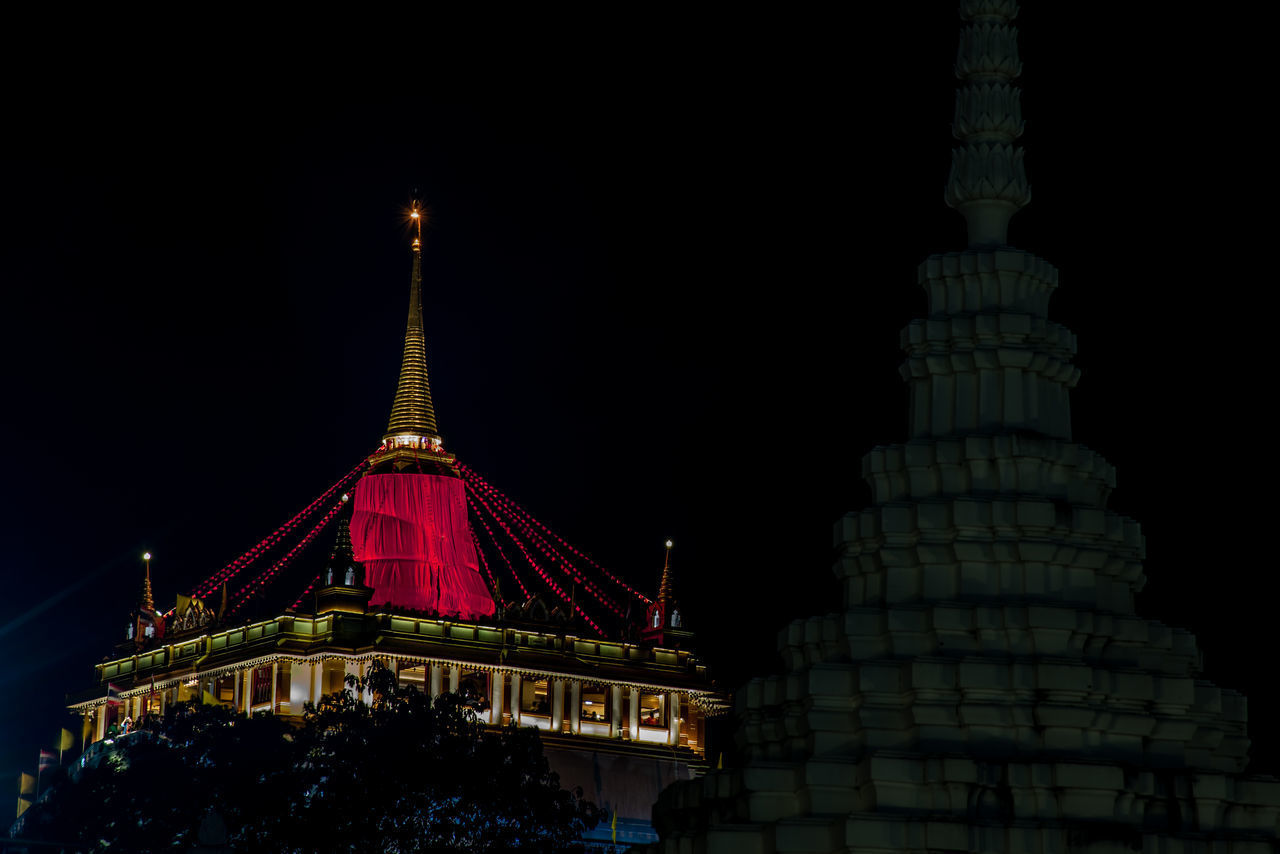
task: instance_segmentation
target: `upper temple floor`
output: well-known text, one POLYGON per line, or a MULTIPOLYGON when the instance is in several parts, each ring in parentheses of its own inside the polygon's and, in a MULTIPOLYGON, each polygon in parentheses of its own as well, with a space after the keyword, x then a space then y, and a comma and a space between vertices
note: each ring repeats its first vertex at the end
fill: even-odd
POLYGON ((162 712, 171 703, 197 699, 226 705, 241 713, 301 714, 304 705, 343 688, 346 675, 360 675, 373 658, 391 666, 398 678, 433 694, 448 690, 470 694, 480 720, 493 726, 508 723, 537 727, 558 737, 582 736, 663 747, 681 747, 701 756, 705 749, 704 718, 722 714, 729 700, 714 687, 703 664, 689 651, 645 644, 580 638, 576 634, 381 613, 363 614, 332 612, 315 616, 288 615, 220 631, 190 636, 96 665, 96 686, 69 698, 69 708, 86 716, 95 742, 110 733, 113 724, 162 712))

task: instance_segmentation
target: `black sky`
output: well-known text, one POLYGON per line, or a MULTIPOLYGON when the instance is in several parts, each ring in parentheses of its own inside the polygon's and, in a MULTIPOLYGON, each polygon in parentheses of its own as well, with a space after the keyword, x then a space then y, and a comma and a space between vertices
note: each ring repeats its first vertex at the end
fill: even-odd
MULTIPOLYGON (((159 598, 169 600, 274 529, 373 448, 384 429, 398 368, 408 277, 402 209, 416 186, 433 211, 425 257, 430 378, 446 446, 557 530, 646 589, 655 586, 664 537, 676 539, 677 592, 726 688, 770 669, 774 635, 788 620, 833 608, 831 522, 868 501, 858 461, 873 446, 906 438, 898 331, 925 307, 914 269, 928 253, 962 249, 963 222, 940 201, 949 158, 955 24, 949 11, 896 3, 858 22, 757 19, 630 36, 625 46, 431 59, 411 77, 377 77, 353 55, 332 55, 306 76, 211 52, 185 70, 138 53, 100 65, 69 92, 37 75, 15 90, 4 148, 3 329, 4 567, 0 612, 0 780, 34 764, 36 747, 53 743, 65 693, 89 685, 92 666, 121 634, 148 548, 159 598)), ((1268 321, 1267 227, 1248 209, 1265 200, 1251 51, 1211 43, 1188 61, 1197 26, 1110 10, 1108 21, 1055 19, 1048 8, 1021 16, 1026 154, 1035 200, 1015 221, 1010 240, 1061 268, 1050 316, 1077 332, 1082 380, 1073 397, 1075 437, 1118 466, 1113 507, 1142 523, 1149 545, 1140 614, 1196 632, 1213 682, 1248 694, 1256 770, 1280 769, 1266 541, 1273 512, 1268 321)))

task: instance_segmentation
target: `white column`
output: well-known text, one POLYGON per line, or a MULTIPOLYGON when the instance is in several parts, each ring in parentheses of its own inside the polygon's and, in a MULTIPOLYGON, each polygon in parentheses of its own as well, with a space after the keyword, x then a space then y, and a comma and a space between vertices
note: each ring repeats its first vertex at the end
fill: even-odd
POLYGON ((492 710, 491 721, 494 725, 500 726, 503 722, 503 711, 505 674, 500 672, 493 672, 491 675, 492 684, 491 699, 492 710))
POLYGON ((295 661, 290 663, 290 676, 289 693, 290 715, 302 716, 304 709, 304 704, 308 701, 313 681, 311 669, 311 664, 295 661))
POLYGON ((96 731, 95 742, 100 741, 104 738, 106 725, 105 722, 108 705, 104 704, 95 708, 96 722, 96 731))
POLYGON ((518 725, 520 721, 521 674, 513 673, 511 677, 512 681, 511 688, 510 706, 512 723, 518 725))
POLYGON ((679 742, 679 730, 680 722, 679 718, 680 710, 679 693, 674 691, 669 693, 667 701, 669 706, 668 711, 669 727, 668 746, 676 746, 679 742))
POLYGON ((561 731, 562 727, 564 707, 564 680, 556 679, 551 682, 552 697, 551 722, 551 732, 558 733, 561 731))
POLYGON ((251 716, 252 694, 252 680, 253 668, 248 668, 243 671, 243 675, 241 680, 243 683, 241 694, 243 705, 243 711, 246 717, 251 716))
MULTIPOLYGON (((366 705, 372 705, 373 700, 371 687, 366 684, 364 690, 360 692, 360 697, 366 705)), ((369 667, 368 663, 362 662, 359 667, 359 672, 362 679, 367 678, 369 667)))
POLYGON ((430 665, 430 683, 429 694, 433 699, 443 693, 442 684, 442 669, 441 665, 435 664, 430 665))
POLYGON ((460 668, 455 665, 449 667, 449 693, 457 693, 460 685, 460 668))
POLYGON ((322 659, 321 661, 312 662, 312 674, 311 701, 318 704, 323 694, 323 681, 324 663, 322 659))
POLYGON ((238 674, 233 674, 233 710, 242 708, 242 680, 238 674))
POLYGON ((273 660, 271 671, 271 714, 276 714, 278 700, 277 691, 279 670, 278 661, 273 660))
POLYGON ((639 722, 639 692, 638 688, 632 687, 630 693, 628 730, 630 740, 638 740, 639 722))
POLYGON ((576 735, 580 733, 580 723, 581 701, 580 695, 581 685, 580 681, 575 680, 570 683, 570 732, 576 735))
POLYGON ((613 685, 610 689, 611 700, 610 727, 610 738, 616 738, 623 725, 621 719, 622 697, 622 687, 618 685, 613 685))
POLYGON ((166 691, 157 691, 157 695, 159 699, 159 707, 157 713, 159 717, 163 718, 166 704, 165 697, 166 699, 166 691))

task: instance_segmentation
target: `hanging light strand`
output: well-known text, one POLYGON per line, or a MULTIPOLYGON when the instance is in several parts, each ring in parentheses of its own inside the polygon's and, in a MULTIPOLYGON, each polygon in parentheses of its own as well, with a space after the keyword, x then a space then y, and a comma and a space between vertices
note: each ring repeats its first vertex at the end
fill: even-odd
POLYGON ((652 600, 633 588, 615 574, 599 564, 584 552, 579 550, 536 518, 524 508, 487 482, 472 469, 459 462, 457 468, 468 483, 502 505, 512 513, 523 518, 529 523, 557 541, 563 548, 576 557, 581 559, 630 594, 647 604, 652 604, 652 600))
POLYGON ((276 544, 295 529, 339 490, 352 480, 368 462, 364 461, 328 489, 292 518, 257 545, 210 579, 203 589, 197 591, 197 596, 207 596, 223 583, 233 577, 276 544))
POLYGON ((513 516, 512 521, 525 536, 545 555, 577 583, 582 585, 595 599, 619 616, 623 616, 623 611, 616 601, 602 590, 576 566, 571 563, 532 528, 513 516))
POLYGON ((296 601, 292 604, 292 609, 296 611, 301 606, 307 595, 313 591, 318 583, 323 573, 318 573, 308 584, 296 601))
POLYGON ((599 602, 618 616, 623 616, 623 610, 590 580, 545 541, 537 532, 517 518, 509 517, 511 521, 529 541, 563 572, 571 578, 575 583, 579 584, 599 602))
POLYGON ((511 541, 518 547, 525 559, 534 569, 546 584, 560 597, 563 602, 569 603, 574 610, 601 636, 605 634, 599 625, 568 595, 562 589, 533 558, 523 542, 511 532, 510 528, 502 518, 492 510, 482 496, 476 493, 477 498, 503 530, 511 541))
POLYGON ((496 536, 477 506, 468 494, 467 500, 477 518, 481 521, 486 533, 506 565, 509 571, 523 592, 527 601, 532 595, 525 585, 501 546, 496 536))
POLYGON ((312 540, 335 518, 347 502, 339 500, 297 544, 268 568, 242 588, 236 595, 236 601, 228 610, 228 614, 234 613, 240 608, 256 593, 261 591, 285 568, 292 562, 293 558, 309 545, 312 540))
POLYGON ((468 519, 468 529, 484 572, 489 581, 490 589, 496 591, 497 585, 495 578, 489 568, 487 560, 481 548, 479 540, 474 529, 468 519))
POLYGON ((206 598, 219 588, 224 582, 228 581, 268 551, 309 517, 335 493, 345 487, 369 462, 365 459, 299 512, 252 548, 221 569, 196 588, 196 598, 206 598))

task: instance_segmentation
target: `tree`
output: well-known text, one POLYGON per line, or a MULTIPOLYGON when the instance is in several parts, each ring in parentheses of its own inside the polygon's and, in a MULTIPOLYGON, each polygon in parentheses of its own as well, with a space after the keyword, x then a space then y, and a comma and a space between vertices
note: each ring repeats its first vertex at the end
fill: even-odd
POLYGON ((34 838, 90 842, 100 850, 185 851, 195 844, 195 829, 211 809, 225 820, 237 852, 399 852, 532 850, 565 851, 604 814, 577 792, 563 790, 547 762, 536 730, 508 726, 494 731, 481 724, 460 694, 444 694, 432 700, 411 686, 401 686, 387 667, 374 663, 363 681, 348 676, 349 688, 307 705, 300 728, 271 716, 237 717, 223 707, 183 704, 169 709, 157 735, 126 736, 97 767, 84 768, 77 779, 62 782, 24 816, 24 835, 34 838))

